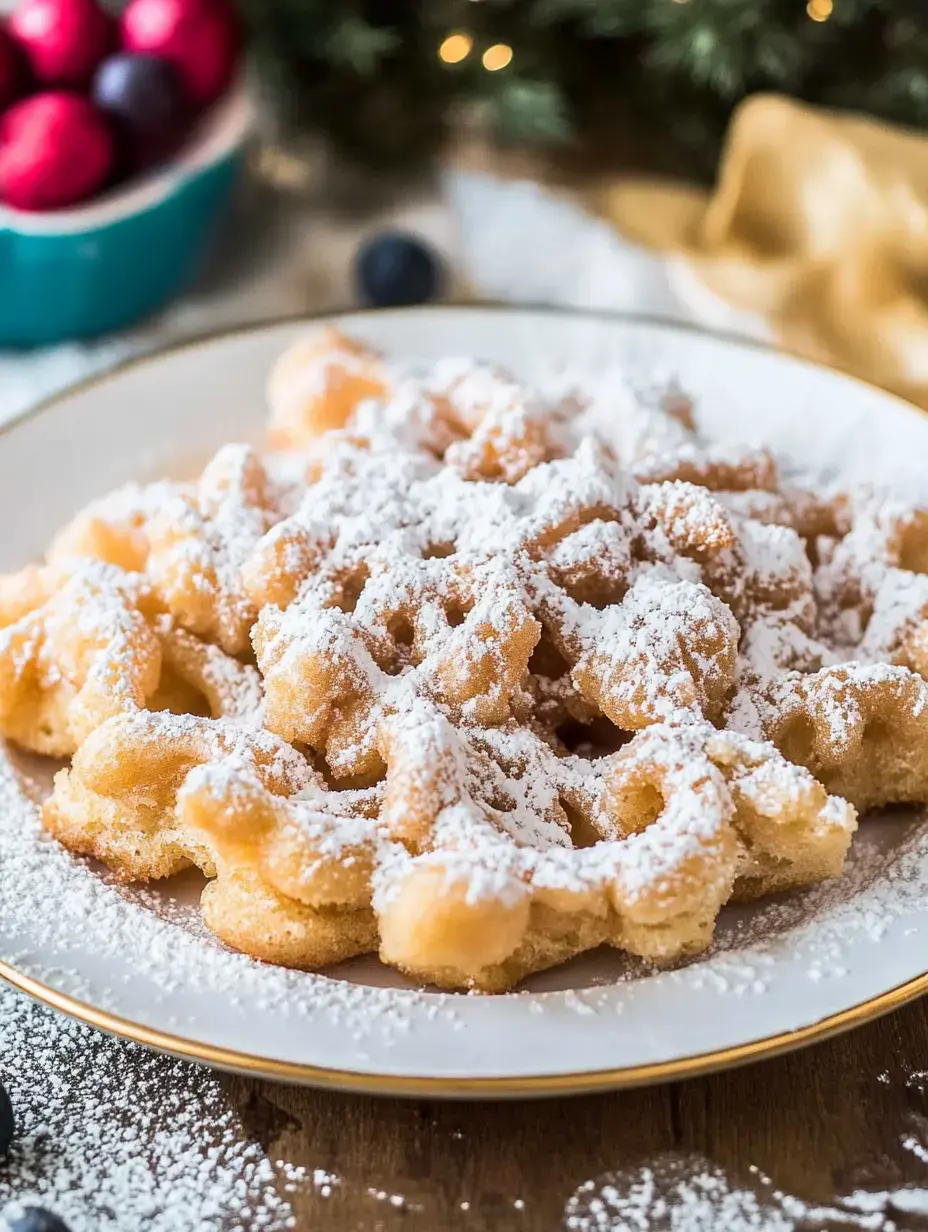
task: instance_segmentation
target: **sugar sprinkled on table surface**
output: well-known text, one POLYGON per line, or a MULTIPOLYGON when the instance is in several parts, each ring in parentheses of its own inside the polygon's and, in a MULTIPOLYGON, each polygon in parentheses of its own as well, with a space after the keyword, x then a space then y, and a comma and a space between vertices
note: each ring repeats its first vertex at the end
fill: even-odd
POLYGON ((0 983, 0 1075, 13 1100, 19 1127, 9 1158, 0 1169, 0 1231, 25 1206, 39 1205, 53 1210, 67 1222, 71 1232, 197 1232, 208 1227, 213 1232, 277 1232, 295 1226, 287 1192, 304 1182, 303 1171, 282 1160, 271 1161, 260 1144, 249 1139, 219 1077, 208 1069, 167 1058, 101 1034, 37 1005, 0 983))
MULTIPOLYGON (((257 1232, 282 1232, 297 1225, 288 1195, 305 1188, 326 1200, 347 1192, 371 1204, 371 1222, 380 1224, 385 1216, 413 1216, 415 1227, 428 1226, 436 1199, 418 1183, 412 1193, 359 1181, 328 1166, 304 1167, 272 1154, 251 1138, 227 1095, 227 1083, 209 1070, 166 1058, 99 1034, 33 1004, 11 990, 0 988, 0 1012, 6 1028, 0 1042, 0 1072, 13 1093, 22 1132, 0 1174, 0 1230, 27 1205, 41 1205, 59 1212, 73 1232, 257 1232)), ((806 1232, 826 1227, 855 1229, 859 1232, 901 1232, 928 1214, 928 1188, 914 1183, 855 1189, 824 1204, 786 1192, 756 1166, 739 1180, 698 1154, 663 1153, 640 1165, 616 1169, 580 1182, 566 1200, 560 1225, 569 1232, 806 1232)), ((480 1227, 483 1195, 473 1190, 457 1201, 464 1228, 472 1211, 480 1227)), ((530 1195, 510 1198, 513 1215, 532 1211, 530 1195)))
POLYGON ((827 1204, 808 1201, 778 1189, 770 1177, 752 1165, 746 1184, 737 1184, 725 1171, 700 1155, 667 1153, 654 1158, 649 1164, 603 1174, 580 1184, 567 1201, 563 1225, 567 1232, 816 1232, 820 1229, 852 1228, 858 1232, 900 1232, 912 1226, 906 1216, 928 1217, 928 1188, 913 1185, 881 1190, 858 1189, 827 1204))

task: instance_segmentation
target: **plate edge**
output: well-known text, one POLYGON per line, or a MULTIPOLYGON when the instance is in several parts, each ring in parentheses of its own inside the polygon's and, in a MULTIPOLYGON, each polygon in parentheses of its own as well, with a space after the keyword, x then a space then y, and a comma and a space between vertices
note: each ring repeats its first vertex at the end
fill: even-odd
POLYGON ((0 958, 0 978, 37 1001, 104 1032, 175 1057, 258 1078, 345 1092, 408 1097, 477 1098, 524 1098, 595 1093, 697 1076, 777 1056, 814 1042, 819 1042, 874 1020, 917 999, 928 990, 928 970, 876 996, 803 1027, 730 1047, 667 1061, 593 1071, 519 1076, 449 1077, 422 1075, 383 1075, 266 1058, 193 1040, 139 1024, 91 1005, 32 978, 0 958))

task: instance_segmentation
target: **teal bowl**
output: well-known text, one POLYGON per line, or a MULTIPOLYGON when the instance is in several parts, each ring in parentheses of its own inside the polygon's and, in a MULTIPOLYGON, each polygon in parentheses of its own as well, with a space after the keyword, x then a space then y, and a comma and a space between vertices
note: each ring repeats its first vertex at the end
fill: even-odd
POLYGON ((231 195, 243 161, 250 116, 248 93, 242 83, 229 92, 204 118, 198 130, 171 164, 80 207, 48 213, 29 213, 0 207, 0 346, 33 347, 120 330, 160 309, 188 285, 200 268, 231 195))

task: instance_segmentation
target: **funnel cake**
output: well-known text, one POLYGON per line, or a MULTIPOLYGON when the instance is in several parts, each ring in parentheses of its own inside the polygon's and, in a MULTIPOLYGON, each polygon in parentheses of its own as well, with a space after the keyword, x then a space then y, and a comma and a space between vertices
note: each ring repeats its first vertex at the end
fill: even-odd
POLYGON ((706 947, 722 905, 839 875, 861 808, 928 799, 928 513, 856 493, 821 492, 782 478, 771 453, 704 438, 694 409, 676 389, 642 400, 612 377, 587 390, 560 376, 542 394, 494 365, 457 360, 404 366, 329 328, 314 333, 278 361, 269 383, 271 452, 227 445, 195 482, 129 487, 87 509, 55 540, 47 562, 0 582, 0 718, 6 735, 38 750, 73 756, 43 810, 47 828, 71 849, 100 859, 127 880, 163 879, 193 864, 209 879, 202 898, 203 921, 226 943, 265 961, 312 968, 371 951, 420 982, 495 991, 601 944, 667 963, 706 947))
POLYGON ((167 619, 147 577, 92 559, 78 557, 0 577, 0 732, 30 751, 56 757, 70 756, 93 730, 115 714, 149 708, 177 708, 238 717, 257 714, 262 704, 261 682, 255 669, 230 658, 218 647, 200 641, 167 619))
POLYGON ((641 406, 615 369, 593 389, 559 375, 553 396, 546 397, 521 383, 500 366, 464 358, 441 359, 429 367, 391 364, 379 352, 327 325, 290 348, 276 363, 268 379, 269 441, 274 448, 301 449, 320 446, 334 429, 346 429, 362 437, 387 434, 411 449, 429 454, 469 478, 515 482, 536 465, 571 454, 581 440, 593 437, 620 457, 635 477, 642 481, 683 480, 713 489, 736 492, 778 491, 776 460, 765 450, 734 449, 699 439, 689 401, 677 391, 666 391, 654 407, 641 406))
POLYGON ((824 784, 863 810, 891 803, 924 803, 928 798, 928 689, 924 677, 928 664, 928 512, 868 496, 855 502, 843 498, 834 533, 814 538, 815 567, 808 563, 806 594, 774 612, 769 606, 758 615, 743 642, 740 673, 742 685, 729 714, 730 725, 774 741, 790 759, 809 767, 824 784))
POLYGON ((254 612, 242 590, 239 567, 259 538, 282 516, 289 490, 286 484, 275 481, 256 452, 246 445, 227 445, 214 456, 196 483, 157 482, 149 485, 129 484, 82 510, 54 539, 48 558, 51 563, 87 556, 132 571, 144 571, 159 602, 184 628, 236 655, 247 651, 254 612))
POLYGON ((663 961, 700 949, 709 940, 717 911, 734 891, 748 896, 838 873, 855 821, 853 810, 767 746, 700 724, 652 726, 613 755, 594 762, 560 754, 531 729, 512 722, 489 728, 453 724, 436 704, 418 699, 380 723, 377 742, 387 770, 384 781, 364 789, 333 790, 283 739, 223 721, 140 714, 117 717, 95 731, 61 775, 45 812, 46 826, 73 849, 93 854, 132 879, 168 876, 193 862, 214 879, 204 892, 203 917, 222 939, 268 961, 314 967, 380 946, 382 957, 417 978, 450 987, 505 988, 532 971, 604 943, 663 961), (578 827, 592 836, 585 847, 573 842, 578 827))
POLYGON ((569 665, 576 690, 620 728, 630 731, 683 711, 695 718, 720 718, 734 677, 739 628, 729 609, 700 582, 688 579, 686 566, 719 552, 733 541, 726 512, 701 489, 680 483, 642 487, 622 477, 603 449, 586 440, 573 457, 538 466, 514 485, 464 480, 453 468, 430 465, 416 454, 398 454, 396 444, 344 440, 335 443, 295 515, 279 523, 258 546, 244 569, 249 596, 260 611, 253 642, 266 687, 266 723, 284 737, 309 744, 324 754, 334 774, 346 776, 377 774, 376 729, 380 716, 395 707, 397 695, 421 692, 447 706, 452 716, 485 724, 504 723, 542 632, 569 665), (602 599, 599 607, 574 595, 602 599))

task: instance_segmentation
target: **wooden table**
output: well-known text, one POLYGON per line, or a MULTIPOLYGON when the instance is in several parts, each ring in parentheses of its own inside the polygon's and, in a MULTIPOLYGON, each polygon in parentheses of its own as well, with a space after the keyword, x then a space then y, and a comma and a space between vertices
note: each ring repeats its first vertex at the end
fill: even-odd
MULTIPOLYGON (((290 1197, 302 1232, 411 1229, 433 1232, 548 1232, 565 1227, 568 1202, 590 1180, 594 1195, 615 1174, 619 1187, 643 1166, 660 1167, 671 1158, 688 1174, 699 1175, 701 1157, 723 1171, 732 1190, 751 1189, 767 1209, 758 1227, 776 1227, 783 1201, 771 1198, 772 1187, 808 1205, 828 1206, 856 1189, 886 1191, 902 1186, 927 1185, 928 1130, 928 1002, 920 1002, 854 1032, 791 1055, 725 1073, 666 1086, 593 1097, 496 1104, 433 1103, 351 1097, 230 1078, 227 1087, 248 1129, 276 1156, 332 1175, 333 1181, 305 1185, 290 1197)), ((801 1228, 847 1227, 839 1212, 824 1211, 794 1225, 801 1228)), ((582 1232, 636 1226, 610 1220, 607 1203, 606 1222, 596 1223, 592 1214, 574 1215, 582 1232)), ((887 1215, 899 1229, 928 1227, 928 1215, 887 1215)), ((672 1227, 653 1218, 644 1228, 672 1227)))

